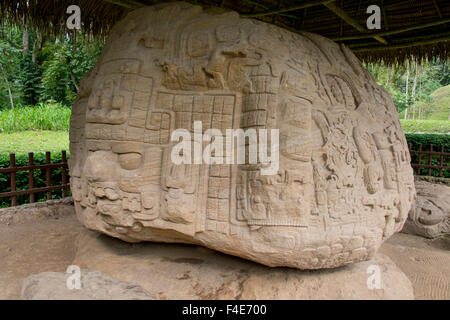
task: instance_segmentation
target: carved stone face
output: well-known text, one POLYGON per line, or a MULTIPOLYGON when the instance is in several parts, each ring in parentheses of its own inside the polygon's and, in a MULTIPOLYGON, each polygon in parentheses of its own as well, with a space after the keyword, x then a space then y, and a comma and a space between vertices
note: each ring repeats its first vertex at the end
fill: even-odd
POLYGON ((196 243, 273 266, 288 266, 306 269, 334 267, 370 258, 383 240, 402 227, 414 197, 413 179, 405 139, 400 127, 395 108, 389 96, 374 80, 349 50, 321 37, 307 33, 296 34, 258 21, 240 19, 236 13, 211 14, 202 12, 200 7, 182 3, 171 3, 135 10, 113 28, 98 64, 83 81, 79 96, 73 107, 71 127, 71 186, 79 218, 88 227, 128 241, 157 241, 196 243), (195 121, 201 121, 203 130, 217 129, 225 134, 227 129, 279 130, 279 171, 271 176, 260 175, 261 164, 174 164, 170 155, 176 142, 170 140, 175 129, 193 130, 195 121))
POLYGON ((434 238, 445 235, 450 234, 450 187, 442 184, 435 184, 420 180, 415 182, 417 193, 417 199, 410 212, 409 213, 408 219, 402 231, 402 232, 414 234, 429 238, 434 238))

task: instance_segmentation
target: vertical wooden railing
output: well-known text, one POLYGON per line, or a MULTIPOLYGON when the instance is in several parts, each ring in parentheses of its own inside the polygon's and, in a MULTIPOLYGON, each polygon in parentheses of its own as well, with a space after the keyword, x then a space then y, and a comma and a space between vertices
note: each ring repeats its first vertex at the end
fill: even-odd
POLYGON ((429 146, 429 151, 424 151, 422 144, 419 144, 419 150, 417 151, 411 149, 411 144, 409 144, 409 151, 411 155, 411 166, 417 171, 417 175, 422 175, 424 169, 428 176, 432 176, 432 170, 437 168, 438 172, 438 176, 441 177, 443 176, 443 170, 449 170, 450 168, 448 160, 450 153, 446 152, 444 145, 440 145, 440 151, 434 151, 434 146, 432 145, 429 146), (437 159, 437 164, 433 166, 433 159, 437 159), (414 162, 414 155, 417 155, 417 162, 414 162))
MULTIPOLYGON (((12 206, 16 206, 17 204, 17 197, 14 193, 16 192, 16 171, 11 171, 11 175, 10 182, 11 193, 13 193, 11 197, 11 204, 12 206)), ((10 168, 14 169, 16 168, 16 164, 15 155, 16 154, 12 153, 10 155, 10 168)))
MULTIPOLYGON (((67 157, 66 152, 64 149, 62 152, 62 163, 66 165, 62 167, 62 185, 66 185, 68 184, 67 182, 67 157)), ((62 189, 63 195, 63 197, 67 197, 67 189, 65 188, 62 189)))
MULTIPOLYGON (((34 169, 30 169, 29 172, 29 189, 34 189, 34 169)), ((29 155, 29 159, 28 164, 31 168, 32 167, 34 166, 34 155, 31 151, 28 155, 29 155)), ((34 203, 35 201, 35 195, 34 193, 30 193, 29 198, 30 203, 34 203)))
POLYGON ((10 153, 10 166, 7 168, 0 168, 0 174, 5 173, 10 173, 10 192, 0 192, 0 198, 11 197, 11 206, 17 206, 17 197, 21 195, 29 195, 29 202, 33 204, 36 200, 35 193, 45 192, 47 201, 52 199, 52 191, 61 190, 64 197, 67 197, 67 191, 70 186, 68 182, 68 176, 67 172, 68 168, 67 161, 67 155, 65 149, 62 152, 62 161, 58 163, 51 163, 51 153, 46 151, 45 160, 45 164, 41 165, 34 165, 34 153, 28 153, 28 166, 16 167, 16 157, 14 153, 10 153), (27 190, 18 190, 16 175, 17 172, 28 171, 28 179, 29 185, 27 190), (45 187, 35 187, 35 183, 34 174, 36 170, 45 170, 45 187), (51 169, 62 168, 61 180, 61 184, 57 185, 52 185, 52 180, 51 169))

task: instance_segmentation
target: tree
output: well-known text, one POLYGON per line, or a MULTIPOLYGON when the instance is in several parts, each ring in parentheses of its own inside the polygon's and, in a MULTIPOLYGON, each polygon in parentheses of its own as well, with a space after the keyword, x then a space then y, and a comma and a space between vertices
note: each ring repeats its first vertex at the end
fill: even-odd
POLYGON ((0 100, 0 109, 8 106, 12 107, 21 100, 21 86, 19 82, 19 66, 21 54, 22 41, 20 32, 17 28, 7 27, 5 23, 0 23, 0 100))
POLYGON ((66 38, 56 42, 47 42, 42 50, 46 56, 46 60, 42 65, 43 70, 42 79, 43 90, 41 96, 41 100, 45 101, 50 100, 54 100, 70 106, 75 98, 78 91, 80 81, 84 74, 94 66, 101 52, 102 44, 100 41, 90 41, 91 39, 78 37, 76 41, 66 38))
POLYGON ((34 105, 40 102, 55 101, 70 106, 78 93, 80 80, 95 64, 102 49, 102 41, 94 38, 85 36, 80 33, 76 34, 76 38, 71 38, 68 34, 59 37, 51 36, 45 36, 38 30, 30 28, 25 22, 19 26, 10 26, 5 23, 0 23, 0 109, 17 105, 34 105))

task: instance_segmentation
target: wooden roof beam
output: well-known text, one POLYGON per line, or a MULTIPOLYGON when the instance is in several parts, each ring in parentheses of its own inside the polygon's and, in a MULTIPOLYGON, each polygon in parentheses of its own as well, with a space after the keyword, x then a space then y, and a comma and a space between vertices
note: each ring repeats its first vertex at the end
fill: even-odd
MULTIPOLYGON (((349 16, 342 8, 338 6, 333 2, 324 3, 325 6, 339 17, 357 30, 362 33, 366 33, 367 35, 367 30, 362 26, 361 26, 357 20, 349 16)), ((370 37, 372 37, 378 41, 386 45, 389 43, 385 40, 385 39, 380 36, 374 35, 370 35, 370 37)))
POLYGON ((447 19, 443 19, 431 22, 410 26, 403 28, 394 30, 378 32, 374 33, 370 33, 358 35, 339 37, 332 38, 332 40, 336 41, 351 40, 356 40, 360 39, 371 38, 375 36, 388 36, 415 30, 422 29, 448 23, 450 23, 450 18, 445 18, 447 19))
POLYGON ((143 7, 148 5, 140 1, 130 0, 103 0, 106 2, 113 4, 129 9, 135 9, 143 7))
POLYGON ((414 39, 415 38, 410 39, 413 40, 412 42, 410 42, 401 44, 397 44, 388 46, 374 46, 359 48, 352 49, 352 51, 357 53, 360 52, 365 52, 369 51, 372 52, 388 50, 403 49, 411 47, 424 46, 446 41, 450 41, 450 34, 445 34, 447 35, 440 35, 437 37, 420 40, 414 41, 414 39))
POLYGON ((306 1, 302 4, 295 6, 291 7, 287 7, 271 10, 269 10, 264 12, 245 14, 241 14, 242 17, 247 18, 255 18, 270 15, 275 15, 287 12, 303 9, 315 6, 323 5, 337 0, 312 0, 310 1, 306 1))
MULTIPOLYGON (((241 0, 245 2, 261 8, 266 10, 270 9, 269 8, 255 1, 251 0, 241 0)), ((290 18, 297 20, 302 20, 302 18, 297 16, 288 14, 280 13, 278 15, 290 18)))
MULTIPOLYGON (((442 33, 437 33, 430 36, 430 34, 424 34, 412 37, 396 40, 392 40, 389 45, 398 45, 405 44, 422 40, 427 40, 446 37, 446 36, 450 36, 450 32, 440 32, 442 33)), ((369 47, 373 47, 377 45, 372 41, 370 42, 363 42, 351 44, 346 44, 347 47, 353 50, 354 49, 361 49, 369 47)))

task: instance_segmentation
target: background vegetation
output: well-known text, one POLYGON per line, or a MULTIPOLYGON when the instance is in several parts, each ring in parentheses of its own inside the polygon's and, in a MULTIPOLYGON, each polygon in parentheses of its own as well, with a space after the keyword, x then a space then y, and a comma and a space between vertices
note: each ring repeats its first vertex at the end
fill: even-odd
POLYGON ((47 36, 35 31, 28 30, 28 26, 12 27, 0 22, 0 109, 11 108, 22 105, 31 106, 41 103, 57 102, 65 106, 70 106, 76 97, 81 79, 85 73, 93 67, 102 49, 102 41, 80 35, 76 38, 47 36))
POLYGON ((0 127, 5 133, 18 132, 29 130, 41 130, 64 131, 68 131, 70 124, 71 109, 62 105, 61 103, 40 103, 34 106, 28 106, 24 107, 20 106, 12 109, 6 109, 0 110, 0 127))
POLYGON ((382 63, 378 64, 371 64, 365 65, 374 76, 378 84, 386 88, 391 95, 400 117, 402 119, 443 120, 450 120, 450 72, 449 61, 442 61, 438 59, 434 61, 419 61, 416 59, 411 59, 402 64, 398 64, 387 66, 382 63))

